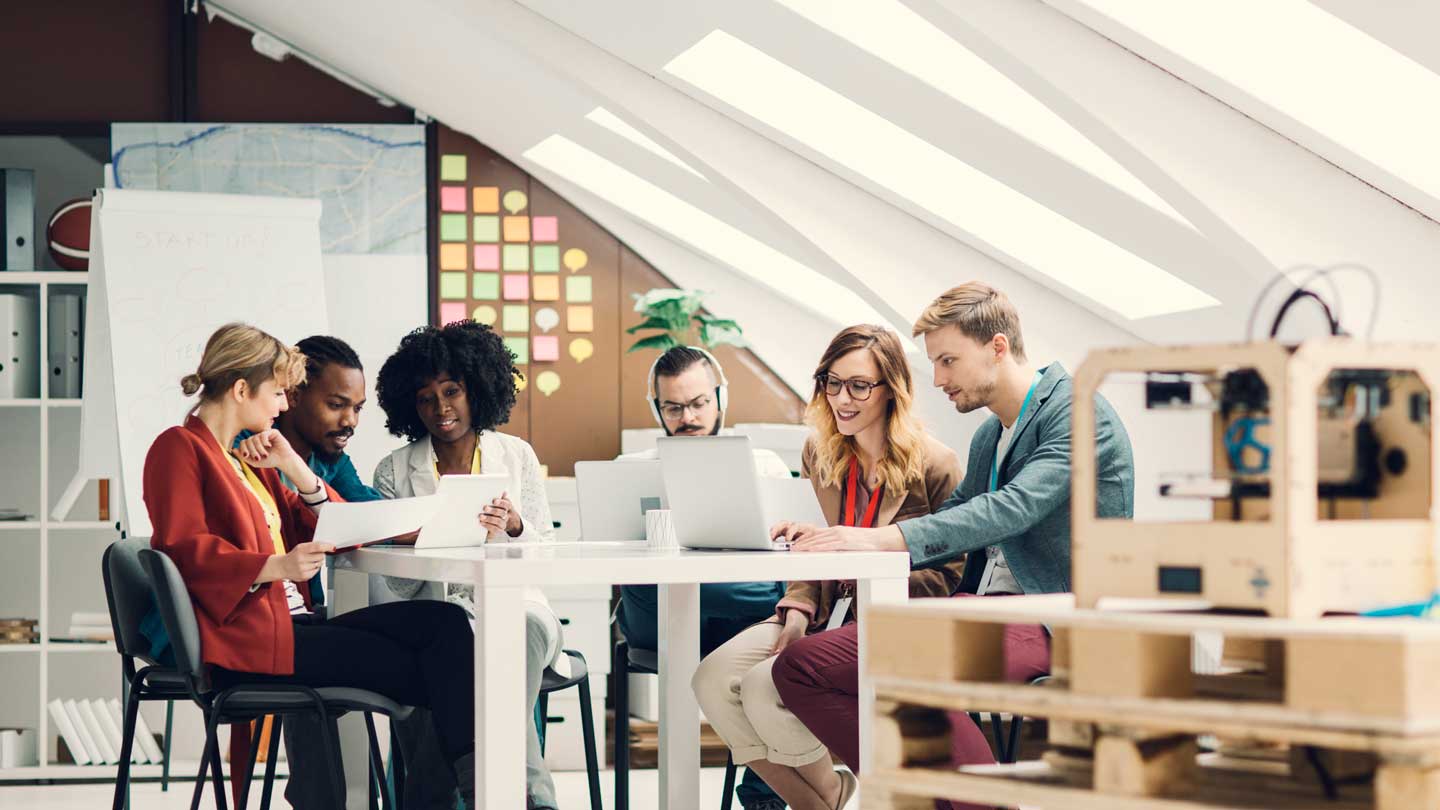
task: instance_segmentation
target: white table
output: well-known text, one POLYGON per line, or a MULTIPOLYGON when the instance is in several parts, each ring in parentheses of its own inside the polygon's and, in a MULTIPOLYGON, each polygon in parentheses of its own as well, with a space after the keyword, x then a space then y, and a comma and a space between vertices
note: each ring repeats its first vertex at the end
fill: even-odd
MULTIPOLYGON (((616 585, 653 584, 659 585, 659 645, 661 704, 659 731, 659 808, 683 810, 714 804, 716 798, 699 796, 699 710, 689 683, 699 661, 700 583, 776 580, 857 580, 857 603, 861 616, 873 602, 904 600, 908 595, 909 556, 901 552, 853 553, 721 552, 650 548, 643 543, 493 544, 478 548, 427 550, 377 546, 335 556, 335 610, 341 612, 363 606, 368 601, 366 579, 355 572, 476 585, 475 694, 476 810, 510 810, 525 806, 524 758, 525 725, 530 708, 523 701, 524 612, 521 591, 527 586, 593 584, 616 585)), ((364 727, 352 722, 342 730, 349 783, 348 806, 355 809, 366 806, 364 727)), ((873 698, 861 655, 860 748, 868 757, 873 698)), ((862 654, 867 642, 863 620, 859 628, 862 654)))

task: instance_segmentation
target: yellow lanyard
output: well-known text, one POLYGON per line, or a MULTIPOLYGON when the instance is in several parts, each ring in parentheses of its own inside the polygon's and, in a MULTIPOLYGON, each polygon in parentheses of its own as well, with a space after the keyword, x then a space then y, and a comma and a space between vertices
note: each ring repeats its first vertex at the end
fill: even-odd
POLYGON ((252 469, 231 453, 226 454, 236 472, 248 486, 260 504, 265 517, 272 543, 274 554, 278 556, 286 553, 281 530, 282 525, 278 507, 273 497, 252 469))
MULTIPOLYGON (((476 475, 481 474, 481 451, 478 436, 472 457, 471 474, 476 475)), ((434 465, 435 463, 435 475, 437 481, 441 475, 440 471, 438 454, 435 454, 434 465)), ((432 455, 434 451, 432 447, 432 455)))

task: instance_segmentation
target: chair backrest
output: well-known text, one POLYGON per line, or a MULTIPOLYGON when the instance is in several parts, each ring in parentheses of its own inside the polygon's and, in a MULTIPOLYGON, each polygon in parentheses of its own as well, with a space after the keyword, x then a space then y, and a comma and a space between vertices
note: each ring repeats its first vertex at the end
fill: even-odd
POLYGON ((201 681, 203 674, 200 635, 193 605, 181 574, 167 555, 154 549, 146 548, 139 551, 138 556, 148 576, 169 639, 178 671, 189 678, 193 684, 201 681))
POLYGON ((139 552, 150 547, 146 538, 129 538, 113 542, 102 555, 102 572, 108 609, 118 650, 122 655, 141 659, 151 664, 157 663, 150 658, 150 642, 140 630, 141 623, 154 603, 149 579, 140 561, 139 552))

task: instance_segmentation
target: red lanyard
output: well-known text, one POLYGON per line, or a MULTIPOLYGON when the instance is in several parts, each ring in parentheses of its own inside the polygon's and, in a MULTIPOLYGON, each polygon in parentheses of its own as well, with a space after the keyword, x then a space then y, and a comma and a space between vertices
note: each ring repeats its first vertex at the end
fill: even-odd
MULTIPOLYGON (((857 503, 857 486, 859 465, 856 457, 852 456, 849 467, 847 489, 847 493, 842 516, 842 525, 849 526, 856 526, 854 517, 857 503)), ((863 528, 873 528, 883 494, 883 484, 872 494, 862 522, 858 525, 863 528)))

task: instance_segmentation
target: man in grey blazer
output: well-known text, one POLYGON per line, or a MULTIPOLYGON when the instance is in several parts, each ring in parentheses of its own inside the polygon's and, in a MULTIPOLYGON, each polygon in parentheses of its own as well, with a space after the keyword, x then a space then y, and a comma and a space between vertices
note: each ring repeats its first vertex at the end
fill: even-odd
MULTIPOLYGON (((791 550, 809 552, 844 550, 907 551, 915 568, 934 567, 968 554, 960 595, 990 595, 1062 592, 1070 589, 1070 471, 1072 379, 1058 362, 1037 368, 1026 357, 1018 313, 1004 293, 977 281, 946 291, 930 305, 915 324, 914 335, 923 337, 934 372, 934 385, 943 390, 961 414, 988 407, 992 414, 973 435, 964 479, 936 513, 880 528, 835 527, 802 529, 791 550)), ((810 636, 785 648, 773 668, 776 685, 786 705, 834 750, 843 747, 832 743, 857 734, 858 656, 855 624, 810 636)), ((1096 396, 1098 494, 1096 512, 1103 517, 1133 517, 1133 454, 1126 430, 1108 402, 1096 396)), ((1009 628, 1006 641, 1007 677, 1022 681, 1049 671, 1048 639, 1038 626, 1009 628)), ((967 719, 972 736, 955 729, 958 760, 990 761, 989 746, 967 719)))

